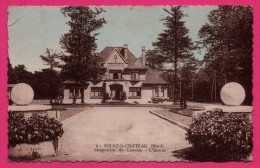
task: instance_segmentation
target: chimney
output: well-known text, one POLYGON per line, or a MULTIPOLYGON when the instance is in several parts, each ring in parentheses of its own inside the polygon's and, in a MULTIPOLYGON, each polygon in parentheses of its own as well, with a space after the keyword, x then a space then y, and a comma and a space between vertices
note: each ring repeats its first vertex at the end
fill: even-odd
POLYGON ((145 67, 146 63, 146 55, 145 46, 140 47, 142 48, 142 63, 145 67))
POLYGON ((128 53, 127 49, 128 51, 128 45, 126 44, 124 44, 124 55, 123 55, 126 61, 128 57, 127 53, 128 53))

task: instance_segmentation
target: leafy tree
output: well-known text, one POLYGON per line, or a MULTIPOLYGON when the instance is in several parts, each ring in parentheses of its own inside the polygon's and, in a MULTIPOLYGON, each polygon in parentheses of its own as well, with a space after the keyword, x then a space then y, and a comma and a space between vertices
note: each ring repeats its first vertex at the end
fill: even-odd
POLYGON ((206 53, 204 59, 207 71, 212 77, 215 72, 217 75, 217 81, 219 87, 223 86, 226 82, 231 81, 236 81, 242 84, 246 88, 247 98, 246 102, 251 104, 252 100, 252 50, 253 52, 252 43, 253 45, 252 36, 253 38, 252 29, 252 25, 253 21, 252 14, 252 7, 248 6, 220 6, 215 10, 211 11, 207 18, 209 22, 202 26, 199 32, 200 44, 206 49, 206 53))
POLYGON ((48 77, 46 82, 49 84, 49 87, 48 87, 50 91, 49 92, 50 104, 54 103, 52 101, 53 97, 54 98, 53 94, 54 90, 54 84, 55 86, 54 82, 56 73, 54 69, 54 68, 59 66, 59 62, 56 60, 60 57, 59 56, 54 50, 50 49, 47 48, 46 51, 46 55, 40 55, 40 57, 46 64, 50 66, 49 71, 45 71, 49 74, 45 77, 48 77))
POLYGON ((13 84, 17 83, 17 77, 15 73, 11 63, 10 64, 10 60, 8 56, 8 84, 13 84))
POLYGON ((61 91, 61 81, 60 76, 56 71, 52 71, 49 69, 43 69, 40 71, 35 71, 33 77, 34 75, 34 79, 32 85, 33 89, 35 93, 35 98, 47 98, 52 99, 57 97, 57 96, 62 94, 61 91), (50 84, 50 80, 51 78, 51 82, 50 84))
MULTIPOLYGON (((62 66, 62 74, 65 78, 75 80, 75 87, 80 88, 81 94, 81 102, 84 103, 84 82, 92 78, 96 77, 97 73, 99 69, 97 56, 95 58, 95 51, 97 47, 95 42, 97 34, 100 34, 96 32, 106 23, 105 19, 100 16, 104 11, 102 8, 96 8, 92 9, 89 7, 62 7, 61 10, 62 14, 70 19, 67 23, 70 27, 69 32, 63 35, 60 40, 60 44, 65 51, 64 56, 61 58, 64 63, 62 66)), ((74 95, 73 103, 76 103, 76 98, 74 95)))
POLYGON ((192 79, 191 83, 190 88, 191 86, 191 95, 192 99, 196 101, 200 101, 204 102, 213 101, 214 91, 214 86, 211 85, 214 84, 211 78, 210 79, 208 72, 207 74, 205 68, 201 67, 200 68, 200 69, 196 71, 196 73, 192 76, 191 81, 192 79))
POLYGON ((159 34, 159 36, 153 46, 161 52, 164 57, 165 61, 165 62, 170 63, 173 65, 173 75, 171 73, 170 76, 173 76, 174 93, 174 104, 176 101, 175 95, 177 85, 178 77, 178 71, 179 67, 183 66, 187 60, 189 60, 193 56, 192 52, 191 52, 193 48, 193 44, 191 40, 188 35, 189 30, 185 27, 185 22, 182 20, 185 16, 182 10, 182 6, 173 6, 168 10, 169 9, 164 9, 164 11, 169 15, 162 19, 163 23, 166 28, 163 32, 159 34))
POLYGON ((14 67, 14 72, 17 77, 17 83, 24 83, 31 84, 33 80, 33 73, 26 70, 26 67, 23 65, 18 65, 14 67))

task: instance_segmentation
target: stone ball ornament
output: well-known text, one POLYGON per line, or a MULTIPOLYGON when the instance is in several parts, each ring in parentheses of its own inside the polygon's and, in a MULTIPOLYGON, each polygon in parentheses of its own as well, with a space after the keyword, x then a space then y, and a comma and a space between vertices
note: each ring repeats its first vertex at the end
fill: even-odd
POLYGON ((34 97, 34 92, 31 86, 25 83, 18 83, 20 84, 16 84, 13 88, 11 92, 11 98, 14 104, 19 105, 27 105, 31 103, 34 97))
POLYGON ((244 90, 243 86, 236 82, 230 82, 226 84, 222 87, 220 94, 222 100, 224 104, 229 105, 237 106, 242 104, 245 98, 245 88, 244 90))

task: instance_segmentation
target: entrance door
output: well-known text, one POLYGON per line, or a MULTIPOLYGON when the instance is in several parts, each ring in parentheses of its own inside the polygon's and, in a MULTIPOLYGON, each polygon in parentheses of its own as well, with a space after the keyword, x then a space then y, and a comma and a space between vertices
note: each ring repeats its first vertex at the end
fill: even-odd
POLYGON ((121 95, 123 88, 123 86, 119 84, 112 84, 114 85, 110 85, 111 95, 112 100, 120 100, 121 95))
POLYGON ((119 90, 116 90, 116 96, 115 94, 116 100, 120 100, 121 93, 121 89, 117 89, 119 90))

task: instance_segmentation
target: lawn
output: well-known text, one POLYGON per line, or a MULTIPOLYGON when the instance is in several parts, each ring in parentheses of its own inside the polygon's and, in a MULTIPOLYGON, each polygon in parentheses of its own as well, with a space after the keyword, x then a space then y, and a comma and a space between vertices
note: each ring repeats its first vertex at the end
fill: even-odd
POLYGON ((55 105, 54 104, 53 109, 58 110, 62 111, 61 112, 60 119, 60 121, 63 121, 85 110, 86 110, 86 105, 55 105))
POLYGON ((181 124, 186 126, 189 127, 189 126, 192 122, 192 117, 188 116, 189 115, 184 115, 176 113, 178 111, 178 107, 175 111, 174 109, 175 112, 173 112, 171 108, 171 110, 153 110, 153 112, 158 114, 169 119, 181 124))

